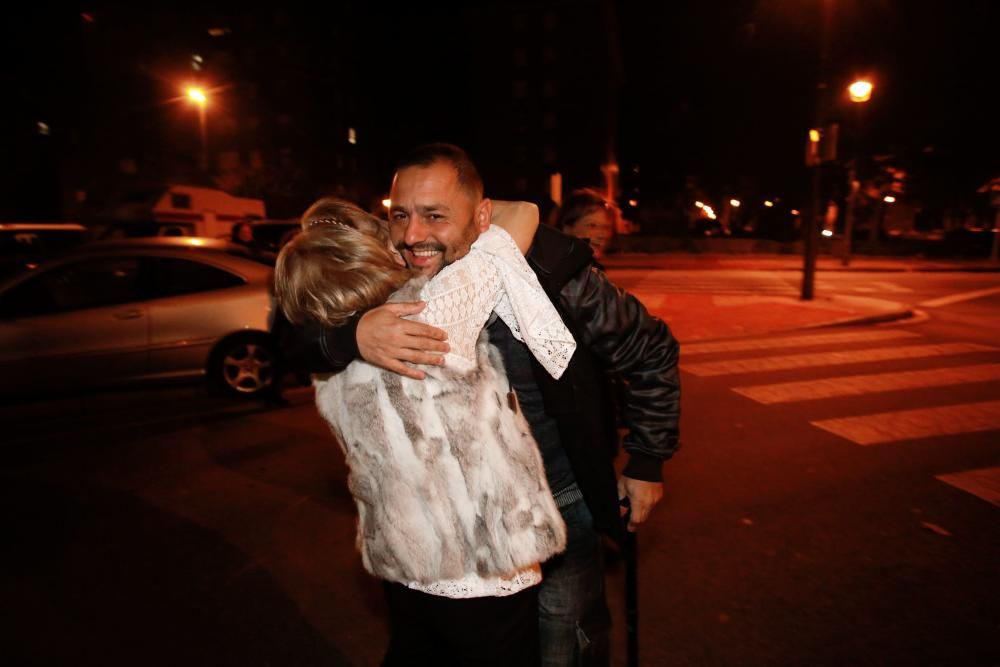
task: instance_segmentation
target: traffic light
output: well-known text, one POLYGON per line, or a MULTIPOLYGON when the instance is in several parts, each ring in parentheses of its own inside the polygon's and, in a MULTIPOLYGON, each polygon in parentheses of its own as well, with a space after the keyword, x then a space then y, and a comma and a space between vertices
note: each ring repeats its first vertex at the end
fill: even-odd
POLYGON ((820 128, 813 128, 809 130, 806 146, 805 157, 805 164, 809 167, 817 166, 823 162, 835 161, 837 157, 837 147, 839 131, 839 125, 834 123, 820 128))

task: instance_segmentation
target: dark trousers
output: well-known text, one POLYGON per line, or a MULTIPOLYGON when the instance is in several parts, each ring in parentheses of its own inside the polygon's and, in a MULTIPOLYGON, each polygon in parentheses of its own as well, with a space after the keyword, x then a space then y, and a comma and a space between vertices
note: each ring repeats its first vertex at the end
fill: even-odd
POLYGON ((560 508, 567 527, 567 546, 565 551, 543 564, 543 579, 540 589, 540 625, 541 659, 543 667, 607 667, 610 663, 610 634, 611 620, 605 596, 604 573, 601 539, 593 525, 593 518, 582 499, 560 508))
POLYGON ((454 599, 426 594, 395 583, 385 583, 384 588, 389 614, 391 638, 382 667, 457 666, 510 667, 533 667, 538 665, 538 585, 510 596, 463 599, 454 599))

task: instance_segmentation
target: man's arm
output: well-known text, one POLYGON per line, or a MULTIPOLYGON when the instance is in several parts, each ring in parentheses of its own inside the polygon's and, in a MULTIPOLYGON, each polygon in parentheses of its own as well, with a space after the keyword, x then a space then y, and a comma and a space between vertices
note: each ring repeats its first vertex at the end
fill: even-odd
POLYGON ((433 365, 441 365, 444 361, 443 354, 449 350, 444 331, 423 323, 407 320, 403 316, 421 312, 425 306, 422 302, 387 304, 371 310, 340 327, 328 327, 312 321, 300 327, 293 327, 283 338, 282 345, 284 354, 293 368, 313 373, 339 372, 359 357, 373 364, 415 379, 424 379, 423 372, 405 363, 433 365))
POLYGON ((651 509, 662 498, 662 462, 672 456, 678 447, 680 404, 680 388, 678 368, 679 345, 664 322, 652 316, 636 298, 612 284, 603 272, 594 268, 587 268, 567 283, 560 294, 560 300, 580 332, 581 344, 603 363, 605 370, 624 379, 624 419, 628 428, 623 444, 629 455, 619 486, 619 495, 630 499, 632 510, 631 529, 646 519, 651 509))

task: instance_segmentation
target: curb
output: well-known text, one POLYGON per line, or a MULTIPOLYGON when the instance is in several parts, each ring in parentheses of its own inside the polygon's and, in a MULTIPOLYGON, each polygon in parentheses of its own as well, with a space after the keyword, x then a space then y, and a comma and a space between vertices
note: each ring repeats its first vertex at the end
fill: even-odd
POLYGON ((912 318, 916 316, 916 311, 911 308, 901 310, 873 315, 858 316, 800 327, 795 330, 827 328, 851 326, 859 326, 881 324, 900 321, 912 318))

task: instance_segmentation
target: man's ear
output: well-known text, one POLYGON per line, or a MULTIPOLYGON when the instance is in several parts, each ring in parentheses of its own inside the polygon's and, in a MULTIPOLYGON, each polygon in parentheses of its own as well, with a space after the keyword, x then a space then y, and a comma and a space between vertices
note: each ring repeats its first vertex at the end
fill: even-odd
POLYGON ((492 201, 485 197, 477 206, 475 212, 475 221, 481 233, 486 231, 490 226, 492 218, 492 201))

